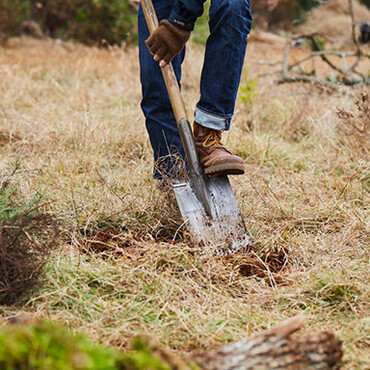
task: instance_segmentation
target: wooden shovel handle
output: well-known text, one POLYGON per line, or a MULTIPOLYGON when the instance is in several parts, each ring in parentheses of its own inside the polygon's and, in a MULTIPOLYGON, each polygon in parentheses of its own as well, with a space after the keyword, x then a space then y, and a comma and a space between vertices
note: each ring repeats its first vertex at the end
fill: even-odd
MULTIPOLYGON (((187 115, 184 103, 180 91, 179 87, 171 62, 162 68, 162 72, 170 99, 172 107, 177 123, 179 132, 185 152, 189 169, 188 173, 191 186, 194 193, 208 216, 212 218, 212 210, 209 192, 207 185, 207 181, 197 150, 192 130, 187 115)), ((151 33, 158 27, 158 22, 154 8, 151 0, 141 0, 141 3, 150 33, 151 33)))
MULTIPOLYGON (((172 107, 176 120, 178 126, 183 118, 189 121, 179 87, 172 64, 172 62, 161 68, 165 82, 170 99, 172 107)), ((151 0, 141 0, 141 3, 150 34, 152 34, 158 26, 158 20, 151 0)))

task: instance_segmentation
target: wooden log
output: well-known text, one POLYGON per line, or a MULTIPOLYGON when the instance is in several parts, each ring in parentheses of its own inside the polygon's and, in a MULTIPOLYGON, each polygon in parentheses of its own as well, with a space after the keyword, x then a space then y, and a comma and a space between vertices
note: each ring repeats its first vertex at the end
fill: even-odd
POLYGON ((290 336, 299 329, 303 322, 303 318, 295 318, 285 324, 245 340, 231 344, 225 345, 220 348, 213 351, 193 356, 192 360, 202 369, 209 370, 227 370, 236 369, 240 370, 273 369, 297 370, 304 369, 340 369, 342 353, 341 348, 341 343, 331 332, 321 332, 293 338, 290 336))

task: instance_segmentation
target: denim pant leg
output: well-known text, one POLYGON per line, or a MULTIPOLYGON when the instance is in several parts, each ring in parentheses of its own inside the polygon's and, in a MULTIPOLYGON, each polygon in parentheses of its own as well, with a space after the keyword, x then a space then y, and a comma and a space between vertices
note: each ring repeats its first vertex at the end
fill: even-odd
POLYGON ((206 127, 219 130, 228 130, 230 127, 231 118, 234 112, 235 103, 241 76, 247 45, 247 37, 250 31, 252 24, 252 19, 249 0, 212 0, 210 10, 210 19, 209 23, 210 31, 210 35, 207 41, 204 64, 201 79, 201 97, 196 109, 195 116, 196 122, 206 127))
MULTIPOLYGON (((144 41, 149 37, 149 33, 143 12, 140 6, 138 16, 139 49, 140 67, 140 76, 142 87, 142 97, 141 107, 146 118, 146 125, 154 155, 155 164, 154 169, 154 178, 161 178, 164 176, 176 177, 176 172, 178 164, 178 155, 185 160, 185 155, 170 101, 158 62, 155 62, 144 41)), ((159 20, 168 18, 173 6, 173 0, 157 0, 153 2, 159 20)), ((180 83, 181 78, 181 65, 185 55, 185 50, 177 56, 172 61, 176 76, 180 83)))

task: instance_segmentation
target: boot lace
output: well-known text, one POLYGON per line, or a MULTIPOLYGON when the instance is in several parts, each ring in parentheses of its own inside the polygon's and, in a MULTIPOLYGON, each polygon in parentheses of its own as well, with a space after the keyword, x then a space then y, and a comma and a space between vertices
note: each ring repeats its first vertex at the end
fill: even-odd
POLYGON ((210 131, 208 135, 207 135, 203 144, 204 147, 217 148, 223 148, 223 145, 220 140, 221 140, 216 131, 210 131))

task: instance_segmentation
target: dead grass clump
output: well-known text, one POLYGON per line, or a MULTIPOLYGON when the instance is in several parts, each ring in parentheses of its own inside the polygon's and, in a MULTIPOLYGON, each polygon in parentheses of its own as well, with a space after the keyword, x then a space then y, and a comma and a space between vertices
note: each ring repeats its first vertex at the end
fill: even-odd
POLYGON ((186 236, 183 221, 173 194, 165 195, 161 194, 159 195, 160 203, 155 207, 153 209, 151 204, 146 208, 138 211, 133 214, 128 216, 126 220, 126 226, 131 232, 136 240, 157 241, 168 242, 184 240, 186 236))
MULTIPOLYGON (((161 178, 159 187, 166 191, 172 191, 172 184, 174 180, 179 182, 188 181, 188 176, 186 170, 186 164, 184 160, 179 153, 171 154, 160 158, 155 164, 156 171, 161 175, 161 178)), ((177 149, 168 147, 168 151, 177 151, 177 149)))
POLYGON ((357 113, 350 112, 344 109, 338 109, 337 114, 340 119, 340 123, 338 123, 337 129, 341 139, 345 145, 355 152, 360 152, 366 159, 370 153, 370 146, 369 142, 370 132, 370 101, 368 92, 362 92, 355 104, 358 111, 357 113))
POLYGON ((115 227, 112 225, 103 225, 99 224, 94 228, 90 227, 89 230, 81 229, 80 232, 84 241, 83 246, 83 251, 88 252, 92 251, 96 253, 100 253, 103 255, 116 256, 120 256, 124 253, 126 249, 130 247, 132 243, 125 235, 125 229, 120 225, 115 227))
POLYGON ((308 114, 312 108, 310 105, 310 100, 308 95, 303 98, 298 100, 290 98, 287 102, 283 102, 277 99, 273 100, 271 105, 264 120, 264 124, 261 128, 270 132, 274 131, 288 142, 299 143, 306 139, 313 131, 312 125, 307 118, 308 114))

